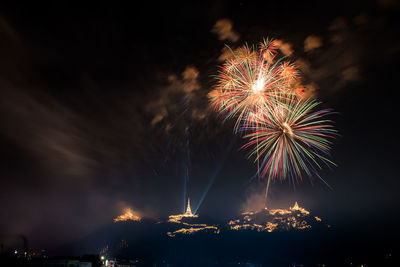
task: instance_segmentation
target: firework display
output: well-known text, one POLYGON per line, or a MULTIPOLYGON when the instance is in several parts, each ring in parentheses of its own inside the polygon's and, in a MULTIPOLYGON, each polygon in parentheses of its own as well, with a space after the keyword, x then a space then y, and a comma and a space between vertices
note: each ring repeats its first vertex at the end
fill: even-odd
POLYGON ((279 57, 279 41, 267 39, 257 46, 250 47, 246 45, 234 50, 230 49, 232 55, 223 64, 216 78, 217 81, 214 88, 208 95, 213 108, 228 119, 235 119, 234 132, 243 134, 248 141, 243 147, 250 149, 250 157, 254 157, 257 164, 259 177, 268 177, 266 196, 268 192, 269 180, 277 178, 282 180, 289 178, 296 180, 301 179, 303 172, 310 176, 317 173, 323 163, 334 164, 329 159, 331 140, 336 134, 331 121, 324 117, 332 112, 329 110, 313 111, 320 103, 314 99, 306 98, 300 94, 302 86, 300 74, 295 65, 285 57, 279 57))
POLYGON ((259 48, 244 46, 235 50, 231 50, 232 56, 225 61, 217 77, 217 83, 213 91, 209 93, 210 102, 214 109, 222 113, 227 114, 227 117, 232 117, 236 118, 235 131, 238 132, 242 126, 248 127, 253 125, 257 122, 256 118, 263 115, 266 109, 271 108, 278 99, 285 95, 290 95, 295 93, 294 88, 298 75, 294 65, 283 61, 282 59, 276 60, 277 50, 276 41, 268 39, 261 43, 259 48))
POLYGON ((261 116, 258 120, 257 126, 254 127, 244 136, 250 140, 244 147, 253 147, 252 151, 249 155, 254 155, 256 159, 261 161, 262 170, 261 175, 273 178, 277 177, 283 179, 286 177, 296 178, 301 176, 302 171, 311 176, 316 173, 317 169, 321 169, 321 162, 334 164, 328 158, 331 143, 330 139, 335 137, 336 131, 334 130, 330 120, 323 119, 326 115, 330 114, 330 110, 312 111, 320 103, 313 99, 299 99, 293 98, 287 98, 280 103, 276 104, 274 109, 268 110, 266 116, 261 116))

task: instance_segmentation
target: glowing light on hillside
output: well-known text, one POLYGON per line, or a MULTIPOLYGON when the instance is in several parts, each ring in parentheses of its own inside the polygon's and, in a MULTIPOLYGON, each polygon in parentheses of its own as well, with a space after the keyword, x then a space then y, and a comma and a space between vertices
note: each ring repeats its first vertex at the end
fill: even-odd
MULTIPOLYGON (((287 209, 269 209, 265 208, 262 212, 263 216, 265 216, 265 221, 261 221, 256 217, 260 216, 261 212, 257 212, 249 211, 242 213, 243 217, 240 219, 232 220, 228 222, 228 225, 231 230, 251 230, 271 232, 284 230, 297 229, 302 230, 312 228, 307 222, 307 218, 310 213, 309 211, 299 206, 297 202, 295 202, 294 206, 287 209)), ((320 222, 319 217, 315 217, 316 220, 320 222)))
POLYGON ((188 199, 188 201, 186 211, 184 214, 170 215, 168 221, 170 222, 181 223, 182 218, 187 217, 198 217, 198 215, 194 214, 192 214, 191 209, 190 203, 190 199, 188 199))
POLYGON ((135 221, 140 221, 142 218, 138 215, 133 212, 132 209, 128 208, 127 208, 123 214, 118 216, 119 217, 114 218, 114 222, 126 221, 130 220, 135 221))
POLYGON ((303 208, 299 206, 297 202, 294 203, 296 204, 292 207, 290 207, 290 210, 293 211, 299 211, 303 214, 308 215, 310 214, 310 212, 303 208))

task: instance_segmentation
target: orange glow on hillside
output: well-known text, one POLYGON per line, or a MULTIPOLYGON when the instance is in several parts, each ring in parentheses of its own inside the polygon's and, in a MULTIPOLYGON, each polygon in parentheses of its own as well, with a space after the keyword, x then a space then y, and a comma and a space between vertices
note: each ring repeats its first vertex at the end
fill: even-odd
MULTIPOLYGON (((191 234, 202 231, 207 230, 212 230, 214 234, 219 234, 220 232, 220 231, 217 226, 207 226, 205 225, 201 227, 194 227, 186 228, 182 228, 173 232, 167 232, 167 235, 170 237, 175 237, 177 233, 178 234, 191 234)), ((194 226, 196 226, 195 224, 194 226)))
POLYGON ((297 202, 294 203, 296 204, 292 207, 290 207, 290 210, 293 211, 299 211, 303 214, 308 215, 310 214, 310 212, 303 208, 299 206, 297 202))
POLYGON ((114 222, 125 221, 131 220, 136 221, 140 221, 141 219, 141 217, 133 213, 135 212, 131 211, 133 210, 129 208, 125 210, 125 213, 115 218, 114 217, 114 222))
MULTIPOLYGON (((248 211, 242 213, 242 218, 228 221, 228 225, 231 230, 252 230, 272 232, 277 231, 295 229, 307 229, 311 228, 307 221, 307 217, 310 213, 309 211, 299 206, 297 202, 295 202, 294 206, 287 209, 268 209, 266 208, 260 212, 248 211), (261 220, 256 218, 261 215, 266 217, 261 220)), ((321 219, 316 216, 315 219, 317 221, 321 221, 321 219)))

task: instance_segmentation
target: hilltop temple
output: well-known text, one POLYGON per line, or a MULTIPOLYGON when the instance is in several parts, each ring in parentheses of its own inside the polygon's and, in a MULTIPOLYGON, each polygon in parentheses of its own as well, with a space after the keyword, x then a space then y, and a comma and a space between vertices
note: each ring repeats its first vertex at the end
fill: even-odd
POLYGON ((194 217, 194 213, 193 215, 191 210, 190 203, 190 198, 188 198, 187 206, 186 207, 186 212, 182 215, 185 217, 194 217))

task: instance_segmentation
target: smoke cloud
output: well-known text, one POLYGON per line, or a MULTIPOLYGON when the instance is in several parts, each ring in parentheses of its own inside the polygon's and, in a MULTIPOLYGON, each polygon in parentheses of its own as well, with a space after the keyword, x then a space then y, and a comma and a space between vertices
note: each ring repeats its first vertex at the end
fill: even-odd
POLYGON ((233 30, 233 23, 230 19, 224 18, 225 19, 220 19, 216 22, 211 31, 217 35, 219 40, 228 40, 232 42, 236 42, 239 38, 239 34, 233 30))
POLYGON ((266 203, 264 194, 260 192, 254 192, 247 198, 245 202, 242 206, 241 209, 243 212, 248 211, 259 211, 265 208, 265 203, 266 203))
POLYGON ((275 43, 281 52, 286 56, 292 56, 293 52, 294 54, 293 45, 291 43, 282 41, 282 40, 277 39, 276 38, 275 43))
MULTIPOLYGON (((164 120, 171 114, 175 116, 180 111, 182 112, 182 101, 188 103, 194 99, 195 92, 201 89, 199 81, 199 71, 193 66, 187 66, 183 72, 179 76, 172 74, 167 77, 169 85, 159 91, 159 93, 155 99, 150 100, 146 107, 146 111, 154 115, 151 121, 151 125, 154 126, 164 120)), ((201 119, 205 117, 205 113, 199 109, 192 109, 190 110, 192 118, 201 119)))
POLYGON ((322 46, 322 39, 319 37, 314 35, 310 35, 305 39, 304 44, 304 50, 305 52, 309 52, 322 46))

